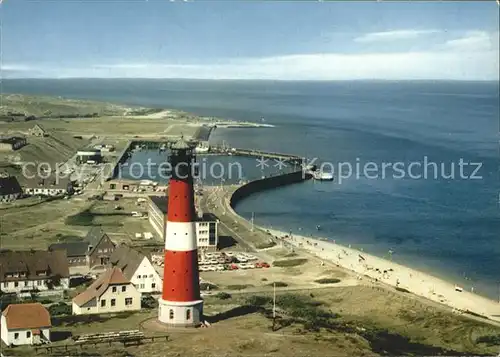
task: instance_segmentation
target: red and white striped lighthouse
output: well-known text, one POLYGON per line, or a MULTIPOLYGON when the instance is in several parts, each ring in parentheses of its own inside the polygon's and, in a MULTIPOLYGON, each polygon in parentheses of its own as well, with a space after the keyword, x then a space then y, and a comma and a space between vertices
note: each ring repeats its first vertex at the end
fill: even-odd
POLYGON ((168 192, 168 204, 165 239, 163 288, 162 296, 159 300, 159 321, 166 324, 177 326, 199 326, 203 313, 203 301, 200 296, 197 241, 195 226, 195 214, 192 163, 193 157, 193 147, 182 138, 171 146, 170 162, 172 169, 168 192))

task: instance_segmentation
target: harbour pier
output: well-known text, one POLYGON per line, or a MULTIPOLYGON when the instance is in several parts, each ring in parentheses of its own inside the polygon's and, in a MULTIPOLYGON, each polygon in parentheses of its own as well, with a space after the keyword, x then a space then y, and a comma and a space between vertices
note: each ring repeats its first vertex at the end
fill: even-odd
MULTIPOLYGON (((304 162, 304 158, 295 155, 280 153, 257 150, 252 149, 234 148, 230 148, 222 146, 211 146, 208 154, 215 155, 227 155, 242 156, 259 158, 279 160, 288 163, 300 165, 304 162)), ((205 154, 204 152, 199 154, 205 154)))

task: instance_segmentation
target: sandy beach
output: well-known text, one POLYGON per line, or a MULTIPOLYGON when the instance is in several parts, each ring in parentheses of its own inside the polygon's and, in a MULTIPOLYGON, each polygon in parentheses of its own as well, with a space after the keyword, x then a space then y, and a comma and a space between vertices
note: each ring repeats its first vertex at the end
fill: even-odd
POLYGON ((356 273, 361 277, 366 276, 392 286, 406 289, 412 293, 446 305, 455 309, 460 313, 468 310, 500 322, 500 303, 467 291, 457 291, 455 285, 430 275, 366 253, 328 241, 323 241, 294 234, 290 235, 281 231, 262 227, 262 229, 270 232, 286 245, 306 250, 324 260, 332 262, 341 267, 356 273))

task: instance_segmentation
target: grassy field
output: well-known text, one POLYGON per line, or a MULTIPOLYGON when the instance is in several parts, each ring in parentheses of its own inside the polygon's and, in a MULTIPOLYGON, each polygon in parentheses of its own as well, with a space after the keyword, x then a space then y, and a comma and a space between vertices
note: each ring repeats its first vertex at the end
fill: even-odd
POLYGON ((4 162, 8 161, 8 156, 18 156, 21 162, 25 162, 42 163, 40 162, 49 163, 54 168, 56 163, 63 163, 73 156, 78 149, 83 147, 89 143, 89 141, 84 139, 77 139, 70 135, 65 135, 61 133, 53 133, 47 137, 28 137, 28 143, 29 144, 14 152, 0 153, 0 161, 4 162))
MULTIPOLYGON (((2 101, 2 107, 0 107, 0 116, 12 114, 22 114, 26 116, 32 115, 36 117, 58 117, 82 115, 91 115, 96 114, 97 116, 118 115, 122 115, 130 111, 129 107, 110 103, 82 100, 68 99, 59 97, 41 96, 35 96, 15 94, 4 94, 0 96, 2 101)), ((137 108, 139 113, 141 108, 137 108)))
MULTIPOLYGON (((37 249, 45 249, 52 243, 61 241, 61 237, 83 237, 92 226, 102 226, 114 241, 132 244, 146 242, 142 240, 135 242, 134 233, 151 232, 152 230, 147 220, 139 219, 130 215, 130 211, 140 211, 144 209, 137 206, 135 199, 123 199, 117 202, 107 201, 89 201, 75 197, 69 200, 60 199, 52 200, 40 200, 36 198, 30 198, 16 201, 12 203, 0 205, 0 236, 2 249, 26 249, 27 247, 37 249), (113 210, 117 204, 124 209, 120 211, 113 210)), ((151 239, 148 243, 154 243, 151 239)))
MULTIPOLYGON (((272 330, 272 294, 237 294, 221 300, 214 296, 205 298, 204 310, 207 318, 213 325, 209 328, 193 330, 167 329, 155 322, 157 314, 156 309, 116 316, 104 315, 89 320, 83 317, 54 319, 53 336, 66 336, 90 333, 140 329, 148 336, 169 334, 169 342, 163 340, 138 346, 124 347, 120 344, 89 346, 73 351, 81 355, 106 356, 258 356, 363 356, 386 355, 493 355, 498 352, 498 346, 476 342, 483 336, 498 336, 500 329, 477 322, 467 320, 434 307, 409 300, 399 294, 367 287, 342 287, 310 291, 277 293, 277 311, 276 330, 272 330)), ((28 348, 17 348, 9 351, 9 355, 29 356, 34 352, 28 348)), ((61 341, 54 344, 64 345, 67 341, 61 341)))
POLYGON ((37 123, 42 125, 50 134, 71 135, 79 135, 107 137, 115 137, 124 135, 131 138, 135 136, 156 137, 162 137, 177 136, 182 133, 186 136, 192 136, 199 127, 195 124, 180 120, 156 118, 118 117, 114 116, 112 117, 105 117, 74 119, 50 119, 36 120, 24 122, 13 122, 0 124, 0 131, 15 133, 18 132, 25 133, 37 123))

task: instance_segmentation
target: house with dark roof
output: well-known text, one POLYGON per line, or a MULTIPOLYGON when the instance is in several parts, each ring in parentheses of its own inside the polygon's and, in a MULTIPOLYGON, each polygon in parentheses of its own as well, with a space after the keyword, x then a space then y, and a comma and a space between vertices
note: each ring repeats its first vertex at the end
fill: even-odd
POLYGON ((91 228, 87 234, 84 240, 89 243, 87 257, 88 255, 88 264, 90 268, 98 266, 106 266, 109 264, 110 258, 115 249, 115 245, 106 233, 100 227, 96 226, 91 228))
POLYGON ((50 251, 59 250, 65 250, 66 252, 68 264, 69 267, 88 267, 89 263, 88 264, 89 243, 85 241, 79 241, 75 242, 71 242, 55 243, 50 245, 49 248, 50 251))
POLYGON ((162 279, 152 264, 148 256, 124 244, 120 244, 116 249, 112 255, 110 261, 110 266, 115 266, 121 269, 124 275, 137 289, 140 293, 156 293, 161 292, 162 286, 162 279))
POLYGON ((115 245, 106 233, 101 229, 103 228, 97 226, 91 228, 84 239, 82 241, 74 242, 69 242, 55 243, 49 246, 50 251, 62 250, 66 252, 69 267, 87 267, 90 269, 99 267, 104 268, 108 266, 111 256, 115 249, 115 245))
POLYGON ((69 270, 65 251, 40 251, 33 250, 29 251, 6 251, 0 252, 0 290, 5 293, 25 293, 47 290, 61 290, 69 288, 69 270))
POLYGON ((84 291, 72 299, 72 310, 74 315, 112 313, 127 311, 136 311, 141 309, 141 294, 130 281, 125 277, 120 268, 115 266, 109 269, 104 273, 84 291))
POLYGON ((22 190, 20 185, 16 177, 12 176, 6 177, 0 177, 0 202, 9 202, 17 199, 22 196, 22 190))
POLYGON ((1 321, 0 333, 2 341, 8 346, 15 345, 34 345, 50 342, 50 336, 51 320, 50 315, 46 308, 41 303, 28 303, 26 304, 11 304, 2 312, 1 321))
POLYGON ((33 175, 32 177, 26 178, 23 182, 23 190, 25 194, 30 195, 57 196, 62 195, 69 194, 73 192, 73 185, 70 179, 66 177, 52 175, 48 177, 43 177, 43 178, 38 175, 33 175))
POLYGON ((0 136, 0 152, 3 151, 8 151, 6 152, 18 150, 27 144, 26 138, 19 136, 0 136))

